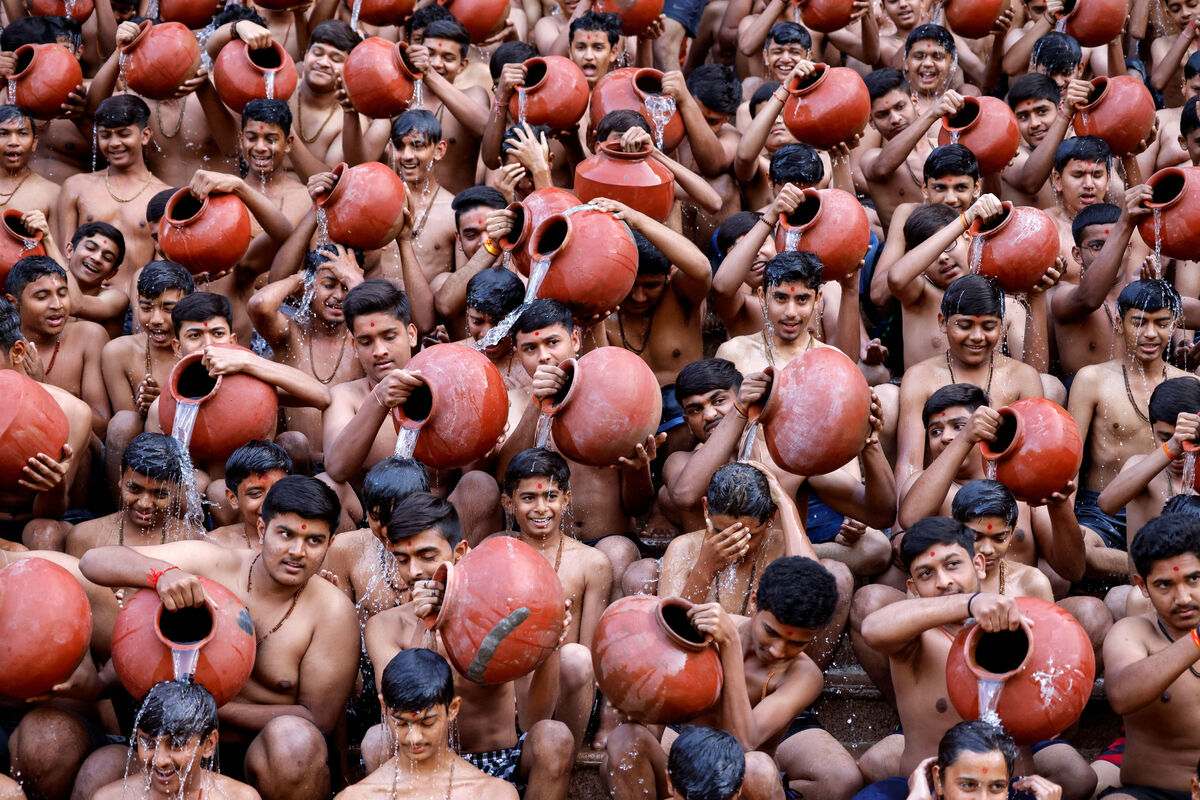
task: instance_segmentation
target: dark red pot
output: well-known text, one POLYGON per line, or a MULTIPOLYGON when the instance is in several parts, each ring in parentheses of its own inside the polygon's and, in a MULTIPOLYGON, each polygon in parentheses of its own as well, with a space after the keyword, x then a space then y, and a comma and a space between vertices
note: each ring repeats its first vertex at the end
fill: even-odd
POLYGON ((574 189, 580 200, 586 203, 595 198, 609 198, 620 202, 661 222, 665 222, 671 213, 675 198, 675 181, 671 171, 651 157, 650 147, 638 152, 624 152, 618 143, 601 143, 595 154, 576 166, 574 189))
POLYGON ((1094 87, 1088 104, 1078 109, 1073 120, 1073 129, 1078 136, 1094 135, 1104 140, 1109 146, 1114 156, 1118 157, 1134 152, 1151 132, 1155 119, 1155 104, 1150 92, 1140 80, 1127 76, 1119 76, 1114 78, 1098 77, 1091 81, 1094 87))
POLYGON ((181 23, 170 22, 154 25, 148 21, 140 23, 141 33, 120 50, 125 61, 124 72, 130 90, 147 98, 160 101, 171 98, 182 83, 194 76, 201 64, 200 48, 192 31, 181 23))
POLYGON ((66 415, 50 393, 37 382, 14 370, 0 370, 0 395, 6 399, 0 407, 0 481, 7 490, 18 490, 17 481, 24 476, 22 470, 29 460, 42 452, 57 459, 61 457, 63 446, 68 442, 69 422, 66 415))
POLYGON ((1004 484, 1018 499, 1028 502, 1039 502, 1056 492, 1062 491, 1077 474, 1082 461, 1083 445, 1075 421, 1065 409, 1046 398, 1025 398, 999 410, 1002 420, 994 442, 981 441, 980 447, 984 460, 996 463, 995 479, 1004 484))
POLYGON ((793 4, 800 7, 802 14, 803 25, 810 29, 825 33, 830 33, 841 30, 849 25, 853 11, 853 0, 792 0, 793 4))
POLYGON ((92 614, 87 594, 69 571, 45 559, 27 558, 0 569, 0 697, 23 699, 42 695, 69 678, 89 650, 92 628, 92 614))
POLYGON ((610 214, 587 206, 579 206, 546 219, 533 233, 532 259, 549 258, 549 270, 536 296, 558 300, 568 306, 578 318, 585 320, 597 315, 610 313, 629 295, 636 277, 638 262, 637 246, 627 225, 610 214))
POLYGON ((975 623, 968 624, 959 631, 951 646, 946 665, 946 683, 951 702, 965 720, 980 718, 979 681, 998 681, 1002 683, 995 709, 1003 727, 1017 744, 1028 745, 1054 738, 1078 719, 1091 695, 1095 674, 1094 652, 1088 634, 1067 611, 1050 602, 1035 597, 1018 597, 1016 601, 1021 613, 1033 624, 1024 624, 1016 631, 986 633, 975 623))
POLYGON ((183 668, 194 662, 192 677, 212 694, 219 706, 236 697, 252 673, 257 647, 254 625, 247 609, 235 595, 222 585, 206 578, 199 578, 211 602, 201 607, 172 612, 165 610, 156 592, 148 588, 138 591, 119 614, 113 630, 112 651, 113 666, 124 687, 135 700, 139 700, 159 681, 177 679, 176 662, 183 668))
POLYGON ((663 0, 597 0, 594 6, 595 10, 600 13, 616 13, 621 19, 622 33, 627 36, 635 36, 642 33, 654 23, 662 13, 664 5, 663 0))
POLYGON ((42 242, 42 232, 31 231, 21 222, 24 212, 16 209, 6 209, 0 217, 3 233, 0 233, 0 286, 3 286, 13 265, 23 257, 35 255, 47 255, 42 242))
POLYGON ((578 66, 568 58, 557 56, 534 57, 524 62, 526 69, 524 89, 514 93, 509 102, 509 112, 515 121, 520 119, 520 93, 524 90, 525 100, 525 121, 531 126, 546 125, 553 131, 562 131, 571 129, 578 123, 588 106, 589 91, 586 77, 578 66))
POLYGON ((1010 0, 950 0, 944 6, 945 18, 948 28, 956 34, 965 38, 978 39, 989 35, 997 19, 1010 6, 1010 0))
POLYGON ((218 9, 218 0, 160 0, 160 17, 165 21, 172 21, 181 23, 191 29, 202 29, 211 22, 218 9))
POLYGON ((473 43, 478 44, 499 33, 504 27, 508 19, 510 11, 510 0, 437 0, 448 9, 455 18, 466 27, 473 43))
POLYGON ((1019 144, 1019 132, 1015 115, 1005 102, 993 97, 965 97, 963 109, 951 116, 943 117, 938 137, 939 146, 951 144, 957 135, 957 142, 968 148, 976 156, 981 174, 993 174, 1001 171, 1010 163, 1017 153, 1019 144))
POLYGON ((977 218, 968 231, 975 237, 970 248, 972 264, 978 259, 979 273, 994 279, 1006 291, 1013 293, 1025 293, 1031 291, 1059 256, 1059 241, 1057 227, 1046 213, 1033 206, 1016 206, 1006 201, 1002 204, 1005 211, 1001 216, 985 221, 977 218))
POLYGON ((415 89, 415 81, 423 76, 414 70, 408 60, 406 43, 396 44, 380 37, 369 37, 356 45, 343 64, 342 80, 353 104, 360 113, 373 118, 390 118, 403 113, 412 101, 415 89))
POLYGON ((243 41, 237 40, 224 45, 213 66, 213 79, 215 88, 222 102, 239 115, 250 100, 268 98, 268 74, 274 74, 273 99, 288 100, 298 84, 298 74, 292 58, 278 43, 273 41, 271 47, 253 50, 243 41))
POLYGON ((806 199, 790 214, 780 216, 775 239, 778 253, 794 250, 813 252, 822 261, 822 281, 838 280, 856 270, 870 248, 870 235, 869 222, 865 211, 854 195, 837 189, 818 189, 806 188, 803 192, 806 199))
MULTIPOLYGON (((647 68, 622 68, 610 72, 598 80, 593 91, 590 109, 590 120, 593 131, 607 113, 617 110, 633 110, 643 115, 653 128, 653 121, 645 102, 648 96, 663 95, 662 79, 664 74, 659 70, 647 68)), ((669 153, 675 150, 683 140, 685 135, 684 123, 677 108, 662 129, 663 151, 669 153)))
POLYGON ((817 64, 815 73, 802 81, 790 80, 787 87, 790 96, 783 109, 784 124, 796 139, 817 148, 827 148, 849 141, 864 130, 870 114, 870 100, 865 84, 856 72, 848 68, 817 64))
POLYGON ((1144 205, 1158 213, 1159 221, 1150 215, 1142 217, 1138 224, 1138 232, 1151 250, 1155 250, 1158 239, 1163 257, 1192 260, 1200 250, 1200 167, 1171 167, 1156 172, 1146 181, 1153 191, 1153 199, 1144 205))
MULTIPOLYGON (((413 13, 415 6, 415 0, 362 0, 359 9, 359 19, 367 24, 379 26, 400 25, 413 13)), ((349 0, 345 5, 353 11, 353 0, 349 0)))
POLYGON ((522 274, 528 276, 530 267, 533 233, 540 224, 553 215, 563 213, 580 204, 580 199, 569 191, 555 187, 546 187, 532 191, 524 200, 510 205, 507 209, 515 213, 511 232, 497 241, 501 249, 511 253, 512 262, 522 274))
POLYGON ((94 0, 77 0, 70 4, 64 0, 32 0, 29 6, 31 15, 42 17, 50 16, 69 17, 81 23, 87 20, 91 15, 94 9, 94 0))
POLYGON ((194 274, 205 273, 214 274, 232 269, 240 261, 251 241, 250 213, 242 200, 233 194, 213 194, 201 201, 192 195, 189 189, 183 187, 170 197, 159 225, 159 246, 168 258, 181 264, 194 274))
POLYGON ((505 536, 494 536, 472 549, 455 564, 444 563, 433 578, 446 585, 439 614, 424 619, 427 628, 438 631, 450 662, 459 673, 477 684, 499 685, 526 675, 548 658, 557 647, 565 622, 565 599, 562 587, 554 568, 540 553, 520 540, 505 536))
POLYGON ((719 699, 723 683, 723 674, 719 653, 709 637, 697 631, 686 617, 692 603, 680 598, 659 598, 647 595, 631 595, 620 599, 606 608, 596 628, 592 647, 594 672, 601 692, 619 710, 633 720, 645 724, 674 724, 687 721, 712 707, 719 699))
MULTIPOLYGON (((197 401, 200 405, 189 449, 192 456, 200 462, 224 462, 236 449, 252 439, 269 439, 274 431, 278 407, 276 388, 243 372, 212 378, 202 363, 203 352, 195 352, 181 359, 173 368, 159 400, 159 422, 164 432, 172 432, 177 403, 182 400, 197 401)), ((236 345, 213 345, 244 350, 236 345)))
POLYGON ((395 239, 403 227, 406 191, 403 181, 392 169, 378 162, 367 162, 349 168, 343 161, 332 170, 337 180, 332 190, 315 202, 325 212, 329 239, 347 246, 365 250, 379 249, 395 239))
POLYGON ((27 44, 17 48, 15 72, 10 76, 10 81, 15 82, 15 98, 9 101, 25 108, 38 119, 49 119, 61 114, 61 107, 75 89, 81 85, 83 77, 81 67, 73 54, 60 44, 27 44))
POLYGON ((1064 32, 1076 39, 1084 47, 1098 47, 1106 44, 1122 33, 1128 12, 1125 0, 1064 0, 1064 13, 1066 17, 1064 32))

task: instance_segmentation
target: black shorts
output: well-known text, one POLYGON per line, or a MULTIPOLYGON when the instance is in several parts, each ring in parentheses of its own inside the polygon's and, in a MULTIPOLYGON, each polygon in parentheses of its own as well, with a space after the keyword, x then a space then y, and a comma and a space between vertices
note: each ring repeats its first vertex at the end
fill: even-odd
POLYGON ((678 21, 692 39, 696 37, 706 3, 705 0, 665 0, 662 13, 669 18, 678 21))
POLYGON ((825 730, 820 722, 816 713, 810 707, 796 716, 785 732, 780 741, 781 743, 792 737, 804 731, 816 729, 821 730, 825 730))
POLYGON ((1127 785, 1110 787, 1102 792, 1097 797, 1102 798, 1112 795, 1124 794, 1142 800, 1190 800, 1192 794, 1188 791, 1179 791, 1144 785, 1127 785))

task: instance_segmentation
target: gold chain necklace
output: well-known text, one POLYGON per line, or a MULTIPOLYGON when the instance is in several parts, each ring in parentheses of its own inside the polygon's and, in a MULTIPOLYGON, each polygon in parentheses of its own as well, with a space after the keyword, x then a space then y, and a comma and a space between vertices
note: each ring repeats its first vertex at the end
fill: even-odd
POLYGON ((331 107, 329 112, 315 134, 310 138, 305 135, 303 122, 304 116, 302 106, 298 106, 297 121, 297 129, 301 139, 306 144, 312 144, 317 140, 339 107, 338 103, 335 102, 331 107))
POLYGON ((341 348, 332 370, 327 378, 321 378, 317 373, 313 348, 313 337, 311 330, 308 339, 308 346, 310 362, 312 369, 313 376, 323 385, 327 385, 333 380, 337 373, 343 360, 348 340, 346 333, 343 334, 341 348))
MULTIPOLYGON (((990 403, 990 392, 994 370, 994 350, 989 357, 988 374, 986 386, 984 389, 985 394, 988 395, 990 403)), ((950 375, 951 384, 957 383, 954 373, 950 351, 948 348, 945 354, 947 367, 950 375)))
POLYGON ((11 192, 4 195, 0 192, 0 205, 7 205, 12 198, 32 173, 31 169, 27 168, 26 174, 21 178, 11 192))
MULTIPOLYGON (((1127 397, 1134 410, 1139 418, 1150 425, 1150 420, 1147 414, 1143 412, 1135 400, 1132 391, 1127 365, 1122 364, 1122 374, 1127 397)), ((1166 369, 1164 364, 1163 371, 1164 380, 1166 376, 1166 369)))
POLYGON ((116 201, 123 204, 131 202, 139 197, 145 191, 154 175, 147 170, 147 176, 141 187, 136 194, 128 198, 121 198, 114 192, 110 184, 109 177, 110 168, 106 168, 104 172, 104 182, 106 189, 112 198, 116 201))
MULTIPOLYGON (((257 644, 261 646, 271 635, 279 630, 292 614, 296 607, 300 595, 307 586, 307 580, 296 592, 293 596, 290 604, 285 614, 275 626, 259 639, 256 635, 257 644)), ((247 599, 252 588, 252 574, 254 566, 263 555, 260 551, 252 560, 248 571, 247 584, 247 599)))
POLYGON ((186 112, 186 107, 188 99, 190 95, 184 97, 182 102, 174 131, 170 133, 166 132, 166 127, 163 122, 161 112, 162 102, 156 101, 155 108, 156 119, 160 130, 166 138, 173 138, 177 137, 181 129, 186 112))

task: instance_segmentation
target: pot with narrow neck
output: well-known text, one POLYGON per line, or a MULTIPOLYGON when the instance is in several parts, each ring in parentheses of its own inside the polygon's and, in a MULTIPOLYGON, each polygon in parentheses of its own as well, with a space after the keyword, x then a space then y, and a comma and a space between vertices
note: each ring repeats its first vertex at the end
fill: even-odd
POLYGON ((609 198, 622 203, 660 222, 665 222, 671 213, 675 198, 675 182, 673 174, 653 157, 649 146, 635 152, 627 152, 617 143, 604 142, 599 145, 595 154, 581 162, 576 168, 574 184, 575 193, 585 203, 597 198, 609 198))
POLYGON ((360 42, 346 58, 342 73, 344 87, 356 109, 370 118, 392 118, 407 110, 414 96, 416 83, 424 76, 415 70, 407 55, 407 43, 392 43, 380 37, 370 37, 360 42))
POLYGON ((1003 100, 992 97, 965 97, 962 109, 954 114, 943 117, 938 135, 939 146, 955 143, 965 146, 975 155, 981 174, 992 174, 1002 171, 1017 154, 1019 145, 1019 131, 1014 113, 1003 100))
POLYGON ((804 199, 791 214, 780 214, 775 240, 777 252, 806 251, 816 254, 822 263, 821 281, 839 280, 857 269, 871 246, 869 221, 865 211, 853 194, 836 189, 819 189, 807 188, 803 190, 804 199))
POLYGON ((240 115, 248 102, 253 99, 271 99, 288 100, 297 87, 298 75, 293 59, 278 42, 272 41, 270 47, 251 49, 244 40, 231 41, 222 48, 213 65, 213 83, 218 95, 224 104, 240 115))
POLYGON ((625 67, 611 71, 597 81, 593 90, 589 114, 591 126, 594 131, 605 115, 616 110, 635 110, 651 123, 652 136, 656 125, 655 112, 650 106, 662 106, 663 110, 672 109, 664 122, 659 122, 662 141, 661 149, 665 154, 674 151, 684 139, 686 133, 682 117, 672 98, 665 93, 663 86, 663 73, 657 69, 625 67))
POLYGON ((249 211, 243 201, 234 194, 211 194, 203 199, 195 197, 187 187, 177 191, 168 201, 158 229, 159 245, 166 257, 181 264, 193 274, 217 275, 232 269, 240 262, 251 242, 251 224, 249 211))
POLYGON ((862 78, 852 69, 817 63, 813 74, 805 78, 791 78, 786 86, 789 96, 783 108, 783 122, 796 139, 817 148, 826 149, 848 141, 865 129, 870 113, 870 98, 862 78))
POLYGON ((1027 293, 1033 290, 1049 269, 1055 265, 1060 247, 1057 226, 1046 213, 1033 206, 1015 206, 1006 200, 1002 205, 1003 213, 989 219, 978 218, 972 223, 968 231, 974 238, 970 246, 971 264, 977 264, 979 273, 995 280, 1005 291, 1013 293, 1027 293))
POLYGON ((10 85, 15 85, 15 98, 10 98, 10 102, 23 107, 38 119, 49 119, 62 114, 62 106, 82 83, 83 73, 78 61, 68 49, 56 43, 43 44, 27 44, 17 48, 15 52, 16 62, 13 73, 9 77, 10 85))
POLYGON ((588 106, 589 90, 586 77, 580 68, 570 59, 560 56, 533 57, 524 62, 526 73, 523 87, 514 92, 509 102, 509 112, 515 121, 522 119, 531 126, 546 125, 553 131, 562 131, 571 129, 578 123, 588 106))
POLYGON ((563 213, 580 204, 580 199, 569 191, 555 187, 543 187, 532 192, 522 201, 511 204, 507 209, 513 213, 513 224, 509 233, 497 240, 496 244, 503 250, 511 254, 513 265, 524 275, 529 276, 532 254, 533 233, 541 223, 553 215, 563 213))
POLYGON ((1077 136, 1094 135, 1105 141, 1114 156, 1119 157, 1135 152, 1149 135, 1155 123, 1155 103, 1149 91, 1141 81, 1130 76, 1104 77, 1092 78, 1093 89, 1086 104, 1077 110, 1073 119, 1073 127, 1077 136))
POLYGON ((194 34, 183 24, 176 22, 166 22, 156 25, 144 20, 140 25, 141 31, 132 41, 120 47, 123 72, 130 90, 146 98, 160 101, 172 98, 181 84, 194 76, 201 64, 201 51, 194 34))
POLYGON ((1151 251, 1160 251, 1164 257, 1187 260, 1194 259, 1200 250, 1200 167, 1170 167, 1155 173, 1146 181, 1152 192, 1152 199, 1143 204, 1154 213, 1141 217, 1138 223, 1138 232, 1151 251))
POLYGON ((579 319, 585 320, 612 312, 628 295, 633 287, 637 272, 638 256, 636 243, 628 226, 609 213, 584 204, 547 218, 534 232, 532 248, 533 272, 541 261, 548 268, 536 297, 556 299, 566 304, 579 319))
POLYGON ((999 410, 1001 422, 993 442, 981 441, 979 447, 985 462, 993 462, 995 466, 995 479, 1004 484, 1018 500, 1039 504, 1056 492, 1062 492, 1075 477, 1082 463, 1083 445, 1076 423, 1067 411, 1048 399, 1036 397, 1019 400, 999 410))
POLYGON ((8 273, 16 262, 27 256, 47 254, 42 242, 43 234, 39 231, 33 231, 26 227, 22 221, 24 214, 21 210, 11 208, 6 210, 0 216, 3 226, 3 233, 0 237, 0 287, 5 283, 8 273))
POLYGON ((390 168, 378 162, 369 162, 351 167, 342 162, 332 170, 336 180, 332 190, 316 200, 316 207, 325 213, 328 236, 332 241, 362 250, 379 249, 395 239, 404 225, 406 189, 402 179, 390 168))
POLYGON ((13 369, 0 370, 0 396, 5 397, 5 403, 0 404, 0 483, 6 492, 24 492, 17 482, 24 477, 23 468, 41 452, 58 460, 68 439, 70 428, 67 416, 52 394, 39 383, 13 369))

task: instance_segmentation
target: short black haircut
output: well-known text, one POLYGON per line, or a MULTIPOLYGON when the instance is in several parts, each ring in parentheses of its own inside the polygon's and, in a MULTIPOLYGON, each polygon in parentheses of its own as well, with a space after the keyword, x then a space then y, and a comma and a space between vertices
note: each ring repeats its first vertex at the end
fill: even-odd
POLYGON ((1145 581, 1156 562, 1191 553, 1200 559, 1200 520, 1192 515, 1180 513, 1168 514, 1164 513, 1145 524, 1135 535, 1129 547, 1129 553, 1138 575, 1145 581))
POLYGON ((503 481, 503 493, 512 498, 521 481, 532 478, 543 478, 563 492, 570 490, 570 470, 565 458, 557 452, 541 447, 534 447, 522 451, 512 458, 506 468, 503 481))
POLYGON ((147 204, 146 211, 146 222, 152 226, 151 234, 156 235, 157 225, 165 214, 166 206, 170 199, 179 189, 179 187, 171 187, 166 189, 161 190, 151 197, 147 204))
POLYGON ((517 40, 502 43, 493 53, 489 61, 489 71, 494 82, 498 83, 499 78, 504 66, 510 63, 523 63, 531 58, 538 57, 538 50, 530 44, 517 40))
POLYGON ((263 440, 250 440, 232 453, 226 461, 225 472, 226 487, 236 495, 239 487, 244 480, 252 475, 264 475, 273 471, 281 471, 288 475, 293 474, 294 470, 293 461, 285 449, 275 442, 263 440))
POLYGON ((163 260, 150 261, 139 274, 136 290, 139 297, 152 300, 158 298, 166 291, 173 289, 181 290, 186 296, 194 291, 194 280, 190 272, 184 267, 176 262, 163 260))
POLYGON ((783 84, 777 81, 764 81, 752 94, 748 106, 751 118, 757 117, 759 107, 783 84))
POLYGON ((616 13, 604 13, 593 11, 587 11, 570 22, 568 33, 568 44, 572 42, 577 31, 596 31, 606 33, 610 47, 616 46, 621 34, 621 19, 616 13))
POLYGON ((311 49, 314 44, 322 44, 331 46, 341 51, 348 53, 363 40, 346 22, 334 18, 322 22, 313 28, 306 46, 306 50, 311 49))
POLYGON ((742 236, 749 232, 762 217, 759 212, 741 211, 733 214, 726 218, 717 229, 715 236, 716 252, 718 256, 723 257, 727 254, 742 236))
POLYGON ((0 31, 0 50, 11 53, 21 46, 28 44, 46 44, 55 43, 57 38, 55 29, 46 18, 31 15, 18 18, 13 20, 0 31))
POLYGON ((698 67, 688 76, 686 84, 690 94, 708 109, 716 113, 734 115, 742 99, 742 87, 735 71, 730 66, 719 64, 706 64, 698 67))
POLYGON ((760 523, 766 522, 778 508, 771 496, 769 480, 759 469, 743 462, 732 462, 718 468, 710 480, 706 492, 708 514, 735 517, 746 517, 754 519, 760 523))
POLYGON ((437 117, 431 112, 421 109, 411 109, 399 115, 393 122, 391 126, 390 139, 394 145, 399 145, 405 136, 414 133, 422 135, 430 142, 435 144, 441 141, 443 137, 443 128, 437 117))
POLYGON ((1018 514, 1017 502, 1011 491, 1003 484, 995 480, 977 479, 965 483, 956 494, 952 502, 952 518, 963 524, 986 517, 994 517, 1004 519, 1007 526, 1011 527, 1016 523, 1018 514))
POLYGON ((1070 137, 1059 144, 1056 152, 1053 170, 1061 175, 1071 160, 1078 160, 1086 162, 1102 162, 1111 173, 1112 159, 1111 150, 1105 141, 1093 135, 1070 137))
POLYGON ((4 356, 7 357, 10 350, 18 341, 26 341, 20 326, 19 312, 6 298, 0 297, 0 345, 4 350, 4 356))
POLYGON ((1002 290, 994 280, 979 274, 968 274, 955 280, 945 289, 940 309, 943 318, 948 321, 955 315, 981 316, 986 315, 1004 318, 1004 296, 1002 290))
POLYGON ((23 292, 28 284, 36 281, 45 276, 56 276, 67 282, 66 272, 61 265, 48 256, 40 255, 34 255, 22 258, 13 265, 6 279, 6 290, 14 299, 19 308, 23 292))
POLYGON ((410 39, 415 31, 423 32, 433 21, 445 19, 455 19, 452 13, 444 6, 438 3, 431 3, 416 9, 403 23, 407 34, 410 39))
POLYGON ((1195 130, 1200 129, 1200 118, 1197 113, 1197 103, 1200 97, 1194 96, 1187 100, 1182 110, 1179 123, 1181 136, 1186 138, 1192 134, 1195 130))
POLYGON ((278 99, 266 99, 256 98, 249 101, 243 110, 241 120, 241 129, 245 130, 248 122, 255 121, 279 127, 285 137, 290 136, 293 119, 293 115, 286 101, 278 99))
POLYGON ((178 441, 170 436, 159 433, 144 432, 133 438, 126 447, 122 455, 121 464, 122 473, 127 469, 151 479, 176 484, 181 483, 184 477, 185 455, 178 441))
POLYGON ((451 503, 426 491, 412 493, 396 503, 386 528, 386 534, 390 543, 395 544, 413 537, 427 530, 435 530, 453 549, 462 539, 462 532, 460 520, 456 510, 451 503))
POLYGON ((480 271, 469 280, 467 285, 466 306, 487 317, 492 324, 497 324, 507 315, 521 306, 525 292, 525 286, 513 271, 500 266, 494 266, 480 271))
POLYGON ((758 610, 772 613, 783 625, 811 629, 821 628, 832 619, 838 600, 837 584, 831 573, 817 561, 799 556, 778 558, 769 564, 760 577, 756 596, 758 610))
POLYGON ((623 135, 628 129, 639 128, 653 135, 649 120, 639 111, 631 109, 616 109, 606 113, 597 124, 595 130, 595 138, 598 143, 606 142, 613 134, 623 135))
POLYGON ((439 705, 448 707, 454 698, 453 674, 449 665, 444 658, 435 652, 424 648, 411 648, 400 651, 386 666, 380 680, 380 692, 385 707, 392 712, 418 713, 439 705))
POLYGON ((562 325, 569 336, 574 330, 575 326, 571 312, 564 304, 556 300, 545 298, 538 298, 529 303, 510 330, 514 343, 518 334, 529 333, 556 325, 562 325))
POLYGON ((1051 31, 1038 39, 1034 44, 1030 54, 1030 68, 1043 68, 1048 75, 1073 75, 1082 60, 1082 50, 1078 41, 1066 33, 1055 31, 1051 31))
POLYGON ((733 363, 723 358, 711 358, 689 363, 679 372, 674 385, 674 394, 681 407, 686 398, 711 392, 715 390, 728 390, 736 392, 743 380, 743 376, 733 363))
POLYGON ((1154 312, 1168 309, 1177 317, 1183 313, 1179 294, 1169 282, 1157 279, 1144 279, 1131 282, 1120 293, 1117 300, 1117 308, 1118 316, 1123 319, 1129 310, 1139 310, 1145 312, 1154 312))
POLYGON ((163 737, 178 743, 185 743, 195 735, 203 739, 217 729, 218 723, 217 705, 211 693, 203 686, 189 680, 171 680, 160 682, 151 687, 142 700, 136 719, 135 738, 139 731, 154 738, 163 737))
POLYGON ((923 178, 925 182, 951 176, 966 175, 978 182, 980 175, 979 165, 976 157, 970 149, 958 142, 934 148, 926 158, 923 168, 923 178))
POLYGON ((938 203, 922 205, 915 208, 905 221, 902 230, 906 252, 913 249, 952 222, 958 219, 959 213, 948 205, 938 203))
POLYGON ((173 333, 177 337, 184 322, 203 322, 217 318, 223 319, 232 326, 232 309, 230 300, 226 296, 210 292, 192 292, 179 300, 171 310, 173 333))
POLYGON ((952 35, 945 27, 934 24, 923 24, 913 29, 905 40, 904 51, 905 58, 909 54, 913 46, 922 41, 932 41, 941 46, 952 56, 957 55, 957 49, 952 35))
MULTIPOLYGON (((15 120, 21 120, 24 124, 28 126, 34 138, 38 135, 35 121, 32 115, 26 108, 19 106, 11 104, 0 105, 0 125, 15 120)), ((0 33, 0 39, 4 35, 0 33)))
POLYGON ((1118 206, 1107 203, 1095 203, 1083 207, 1072 222, 1072 237, 1077 247, 1082 247, 1084 231, 1087 227, 1094 225, 1112 225, 1120 218, 1121 210, 1118 206))
POLYGON ((274 483, 268 492, 261 507, 260 517, 265 527, 272 519, 282 513, 294 513, 302 519, 323 521, 328 524, 330 535, 336 533, 341 510, 341 506, 336 494, 327 484, 313 477, 294 475, 285 477, 274 483))
POLYGON ((779 286, 785 283, 798 282, 810 289, 816 290, 820 288, 822 283, 822 264, 816 255, 807 251, 789 251, 773 256, 767 263, 764 269, 764 290, 779 286))
POLYGON ((1027 73, 1014 80, 1010 85, 1006 99, 1009 106, 1014 111, 1020 103, 1031 100, 1046 100, 1057 106, 1060 100, 1061 94, 1057 84, 1052 78, 1047 75, 1038 73, 1027 73))
POLYGON ((389 523, 396 505, 408 496, 416 492, 427 492, 431 488, 427 469, 415 459, 391 456, 375 464, 363 478, 362 499, 365 513, 384 527, 389 523))
POLYGON ((987 395, 982 388, 968 383, 957 383, 944 386, 933 392, 924 404, 922 411, 922 428, 927 428, 932 417, 950 408, 961 407, 971 413, 980 407, 988 405, 989 400, 987 395))
POLYGON ((124 237, 120 230, 108 223, 101 221, 92 221, 84 223, 77 228, 70 241, 73 248, 77 248, 80 242, 87 238, 98 235, 112 240, 116 247, 115 270, 123 262, 126 252, 126 245, 124 237))
POLYGON ((1200 414, 1200 382, 1192 376, 1167 379, 1159 384, 1153 391, 1149 400, 1148 415, 1151 426, 1157 422, 1166 422, 1174 427, 1180 413, 1200 414))
POLYGON ((790 182, 802 188, 815 186, 821 182, 825 175, 824 165, 817 150, 810 145, 798 142, 793 142, 781 146, 771 155, 769 163, 769 181, 779 187, 790 182))
POLYGON ((98 127, 110 129, 116 129, 132 126, 143 129, 149 125, 150 111, 149 106, 140 98, 131 94, 122 94, 109 97, 101 102, 94 115, 95 122, 98 127))
POLYGON ((343 315, 348 329, 353 335, 355 320, 361 316, 377 313, 385 313, 395 318, 407 326, 410 322, 410 307, 407 295, 397 284, 385 279, 371 279, 364 281, 347 292, 342 304, 343 315))
POLYGON ((461 218, 464 214, 477 208, 484 207, 496 210, 501 210, 507 208, 508 204, 503 195, 495 188, 482 185, 478 185, 464 189, 456 194, 451 203, 451 209, 455 215, 455 227, 461 229, 461 218))
POLYGON ((772 43, 783 44, 798 44, 806 50, 811 51, 813 45, 812 36, 808 29, 798 23, 785 21, 777 23, 771 27, 764 42, 764 49, 769 49, 772 43))
POLYGON ((685 800, 729 800, 741 789, 745 772, 745 758, 741 745, 733 735, 719 728, 686 726, 672 744, 668 759, 668 773, 673 789, 685 800))
POLYGON ((638 262, 637 273, 638 277, 657 275, 665 276, 671 272, 671 263, 667 256, 643 234, 639 231, 632 230, 638 253, 638 262))
POLYGON ((470 35, 466 28, 456 19, 440 19, 432 21, 424 28, 422 42, 431 38, 443 39, 459 44, 460 56, 466 58, 470 44, 470 35))
POLYGON ((867 87, 870 101, 874 101, 894 91, 900 91, 907 95, 910 91, 908 81, 901 70, 894 68, 883 68, 872 71, 864 78, 864 82, 867 87))
POLYGON ((911 574, 911 565, 915 559, 936 545, 958 545, 964 548, 970 558, 974 558, 974 532, 956 520, 945 517, 928 517, 916 522, 905 531, 900 548, 900 554, 905 570, 911 574))
POLYGON ((1000 752, 1004 759, 1006 767, 1006 776, 1011 779, 1018 752, 1017 748, 1011 737, 1000 727, 978 720, 959 722, 951 728, 943 735, 938 748, 937 763, 944 782, 946 769, 956 763, 963 752, 981 753, 1000 752))

